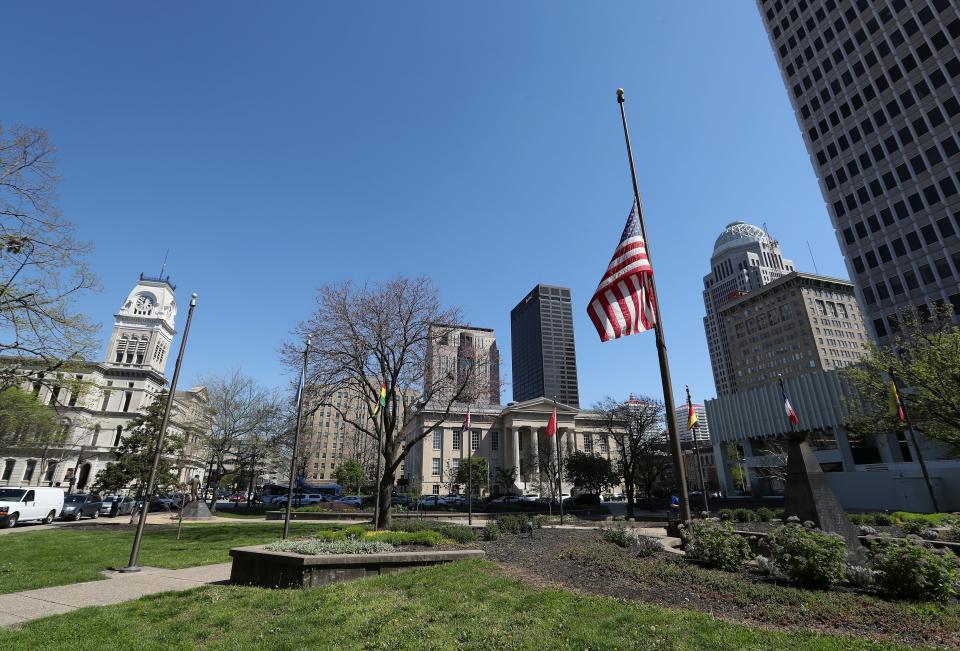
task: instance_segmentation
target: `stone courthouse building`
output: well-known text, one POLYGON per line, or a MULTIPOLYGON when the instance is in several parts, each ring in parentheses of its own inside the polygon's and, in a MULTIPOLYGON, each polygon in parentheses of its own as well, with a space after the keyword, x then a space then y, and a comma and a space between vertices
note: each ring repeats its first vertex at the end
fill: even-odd
MULTIPOLYGON (((129 430, 131 421, 151 404, 167 383, 165 372, 175 331, 177 307, 170 278, 147 278, 142 274, 117 313, 103 362, 85 361, 71 362, 68 370, 55 373, 56 378, 32 376, 21 388, 35 392, 40 401, 55 409, 64 429, 63 443, 42 448, 14 447, 0 449, 0 486, 48 485, 83 491, 92 485, 98 472, 114 459, 113 453, 129 430)), ((205 417, 207 398, 205 388, 196 387, 176 393, 167 434, 183 436, 185 443, 184 454, 174 462, 182 479, 206 475, 208 430, 205 417)), ((25 366, 23 360, 5 359, 0 364, 25 366)), ((28 363, 23 370, 29 374, 30 368, 28 363)))

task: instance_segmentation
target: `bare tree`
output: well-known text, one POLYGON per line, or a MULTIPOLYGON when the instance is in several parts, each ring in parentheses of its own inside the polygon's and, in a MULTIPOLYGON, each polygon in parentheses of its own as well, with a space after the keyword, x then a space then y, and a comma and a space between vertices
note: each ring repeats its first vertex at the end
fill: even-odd
POLYGON ((0 388, 19 384, 28 377, 49 383, 53 371, 67 369, 72 361, 88 357, 97 349, 96 328, 86 317, 73 311, 73 300, 84 291, 97 288, 98 283, 84 260, 91 246, 73 239, 73 225, 63 219, 56 205, 56 187, 59 181, 52 147, 44 130, 15 125, 6 131, 0 125, 0 333, 0 353, 23 361, 5 364, 0 371, 0 388))
MULTIPOLYGON (((345 389, 361 397, 367 409, 358 419, 356 411, 334 406, 342 419, 371 438, 380 452, 381 468, 378 489, 380 510, 377 527, 389 527, 391 496, 399 466, 410 451, 448 417, 455 403, 467 403, 477 400, 479 394, 473 388, 484 384, 475 380, 492 363, 480 348, 463 352, 454 370, 431 365, 430 350, 448 337, 461 320, 459 309, 441 307, 436 290, 429 279, 399 277, 388 282, 362 286, 346 283, 330 284, 318 289, 316 310, 310 319, 298 325, 293 332, 298 339, 284 346, 284 361, 298 373, 302 359, 302 341, 311 334, 314 344, 309 354, 307 383, 322 393, 345 389), (422 421, 415 434, 413 424, 422 421), (385 389, 381 406, 381 386, 385 389)), ((322 404, 324 400, 312 400, 310 404, 322 404)))
POLYGON ((650 497, 653 488, 669 474, 672 464, 667 438, 663 435, 664 407, 663 402, 647 397, 633 398, 625 402, 606 397, 594 406, 593 410, 600 415, 609 436, 618 450, 620 471, 627 500, 627 516, 633 518, 638 489, 642 487, 644 496, 650 497))
MULTIPOLYGON (((262 454, 282 407, 274 394, 259 385, 237 368, 223 375, 211 376, 201 379, 208 393, 207 414, 208 446, 211 459, 212 481, 216 484, 227 472, 228 463, 238 472, 245 463, 246 456, 262 454)), ((211 511, 216 510, 216 498, 211 501, 211 511)))

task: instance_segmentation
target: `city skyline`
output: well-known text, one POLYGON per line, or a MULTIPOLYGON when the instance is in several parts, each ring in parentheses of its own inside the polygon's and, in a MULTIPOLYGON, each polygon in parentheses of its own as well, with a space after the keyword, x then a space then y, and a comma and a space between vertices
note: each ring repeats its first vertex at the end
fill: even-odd
MULTIPOLYGON (((630 185, 613 90, 625 87, 675 387, 689 384, 698 403, 715 394, 702 326, 701 284, 714 239, 731 220, 768 224, 772 234, 798 254, 809 239, 821 273, 845 277, 844 266, 758 13, 753 6, 636 7, 625 3, 588 11, 568 4, 547 15, 533 7, 444 8, 435 21, 422 9, 405 16, 385 5, 375 22, 362 25, 380 45, 366 53, 350 41, 362 23, 360 14, 339 8, 302 8, 267 20, 253 41, 243 38, 263 17, 238 7, 220 31, 221 13, 193 7, 190 18, 201 32, 184 34, 175 50, 159 35, 179 29, 161 12, 116 8, 79 11, 65 4, 38 41, 13 33, 11 47, 28 55, 14 76, 3 120, 45 127, 59 150, 62 210, 97 247, 90 260, 105 289, 78 304, 92 319, 106 323, 136 273, 156 274, 169 248, 168 270, 180 293, 199 292, 199 302, 184 371, 186 382, 242 359, 243 371, 272 386, 287 387, 291 379, 276 352, 297 320, 308 316, 315 287, 330 279, 383 280, 399 273, 435 277, 444 301, 463 306, 466 320, 506 333, 514 299, 541 281, 571 287, 582 406, 588 407, 607 394, 626 399, 628 392, 661 396, 652 334, 601 346, 584 311, 630 206, 630 185), (494 27, 509 65, 491 67, 478 46, 494 27), (463 246, 444 246, 461 231, 468 232, 477 254, 483 273, 469 270, 463 246), (644 39, 610 39, 626 17, 640 28, 644 39), (318 46, 312 32, 340 20, 347 28, 318 46), (47 38, 77 52, 67 64, 48 54, 47 38), (358 267, 354 243, 364 241, 377 264, 358 267), (471 26, 455 37, 436 28, 442 20, 471 26), (572 52, 566 36, 577 30, 584 42, 572 52), (100 91, 109 83, 119 90, 107 104, 100 91), (342 70, 324 61, 349 52, 342 70), (688 33, 693 50, 673 41, 679 32, 688 33), (415 67, 421 74, 412 84, 398 83, 415 67), (422 37, 422 44, 398 37, 405 29, 422 37), (444 96, 450 106, 422 100, 444 96), (546 33, 529 29, 546 20, 546 33), (425 246, 413 256, 402 248, 425 246), (120 46, 128 56, 109 57, 120 46)), ((31 8, 13 7, 10 22, 31 20, 31 8)), ((509 346, 502 342, 504 379, 510 380, 509 346)), ((797 268, 808 271, 814 264, 799 254, 797 268)))

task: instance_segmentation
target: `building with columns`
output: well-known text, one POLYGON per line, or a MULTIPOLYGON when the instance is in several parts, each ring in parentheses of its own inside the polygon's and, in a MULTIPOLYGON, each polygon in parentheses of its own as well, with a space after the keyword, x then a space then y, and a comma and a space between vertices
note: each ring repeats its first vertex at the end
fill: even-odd
MULTIPOLYGON (((141 275, 118 311, 103 362, 72 361, 52 377, 39 377, 30 373, 31 362, 7 357, 0 362, 24 368, 23 390, 33 391, 39 400, 56 410, 65 431, 64 443, 44 448, 16 447, 0 449, 0 486, 37 485, 61 486, 66 489, 85 490, 93 483, 98 472, 114 459, 113 453, 129 430, 129 423, 151 403, 167 384, 165 371, 174 335, 177 306, 174 296, 175 288, 168 278, 151 278, 141 275)), ((182 480, 206 473, 208 430, 204 420, 207 398, 205 388, 177 391, 172 408, 168 434, 183 436, 185 443, 184 454, 175 461, 182 480)))
MULTIPOLYGON (((496 494, 533 492, 546 495, 547 486, 540 470, 554 467, 557 458, 556 441, 544 434, 555 404, 552 400, 537 398, 517 403, 470 406, 471 430, 467 436, 461 432, 467 405, 455 405, 445 417, 440 405, 436 410, 424 409, 405 434, 413 439, 442 419, 439 425, 413 447, 404 464, 403 477, 408 480, 419 480, 423 494, 439 494, 458 493, 463 488, 452 483, 460 463, 471 454, 487 458, 490 470, 490 492, 496 494), (513 481, 505 485, 501 480, 504 471, 513 473, 513 481)), ((556 407, 561 459, 576 450, 603 455, 616 464, 618 457, 616 448, 605 422, 595 413, 558 403, 556 407)), ((571 492, 572 486, 564 480, 563 492, 571 492)))

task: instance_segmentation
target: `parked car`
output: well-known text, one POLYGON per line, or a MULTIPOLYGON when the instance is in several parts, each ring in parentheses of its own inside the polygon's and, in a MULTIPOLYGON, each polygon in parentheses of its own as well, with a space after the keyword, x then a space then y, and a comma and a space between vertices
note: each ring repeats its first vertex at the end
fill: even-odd
POLYGON ((66 494, 64 497, 64 505, 61 514, 61 518, 77 521, 82 517, 98 518, 100 514, 101 502, 100 497, 96 495, 84 494, 66 494))
POLYGON ((356 496, 343 496, 335 500, 334 499, 334 503, 345 504, 359 508, 363 503, 363 497, 354 495, 356 496))
POLYGON ((540 494, 533 492, 529 492, 521 495, 521 501, 530 502, 534 502, 540 500, 540 494))
POLYGON ((433 495, 427 495, 418 500, 417 505, 420 508, 435 508, 448 505, 445 496, 433 495))
POLYGON ((602 500, 600 496, 595 494, 582 494, 571 497, 564 498, 564 506, 597 506, 601 504, 602 500))
POLYGON ((23 521, 41 521, 45 524, 50 524, 59 516, 62 511, 64 503, 64 493, 62 489, 53 487, 27 487, 23 488, 0 488, 0 527, 9 528, 23 521))
POLYGON ((102 498, 100 510, 101 515, 116 516, 129 515, 133 512, 135 505, 135 501, 132 497, 126 496, 123 497, 113 495, 102 498), (115 513, 113 511, 113 506, 116 501, 117 509, 115 513))
POLYGON ((518 495, 504 495, 492 499, 489 503, 492 504, 511 504, 520 502, 524 501, 522 496, 518 495))
POLYGON ((393 495, 391 499, 391 506, 399 506, 410 507, 412 502, 409 496, 405 495, 393 495))

